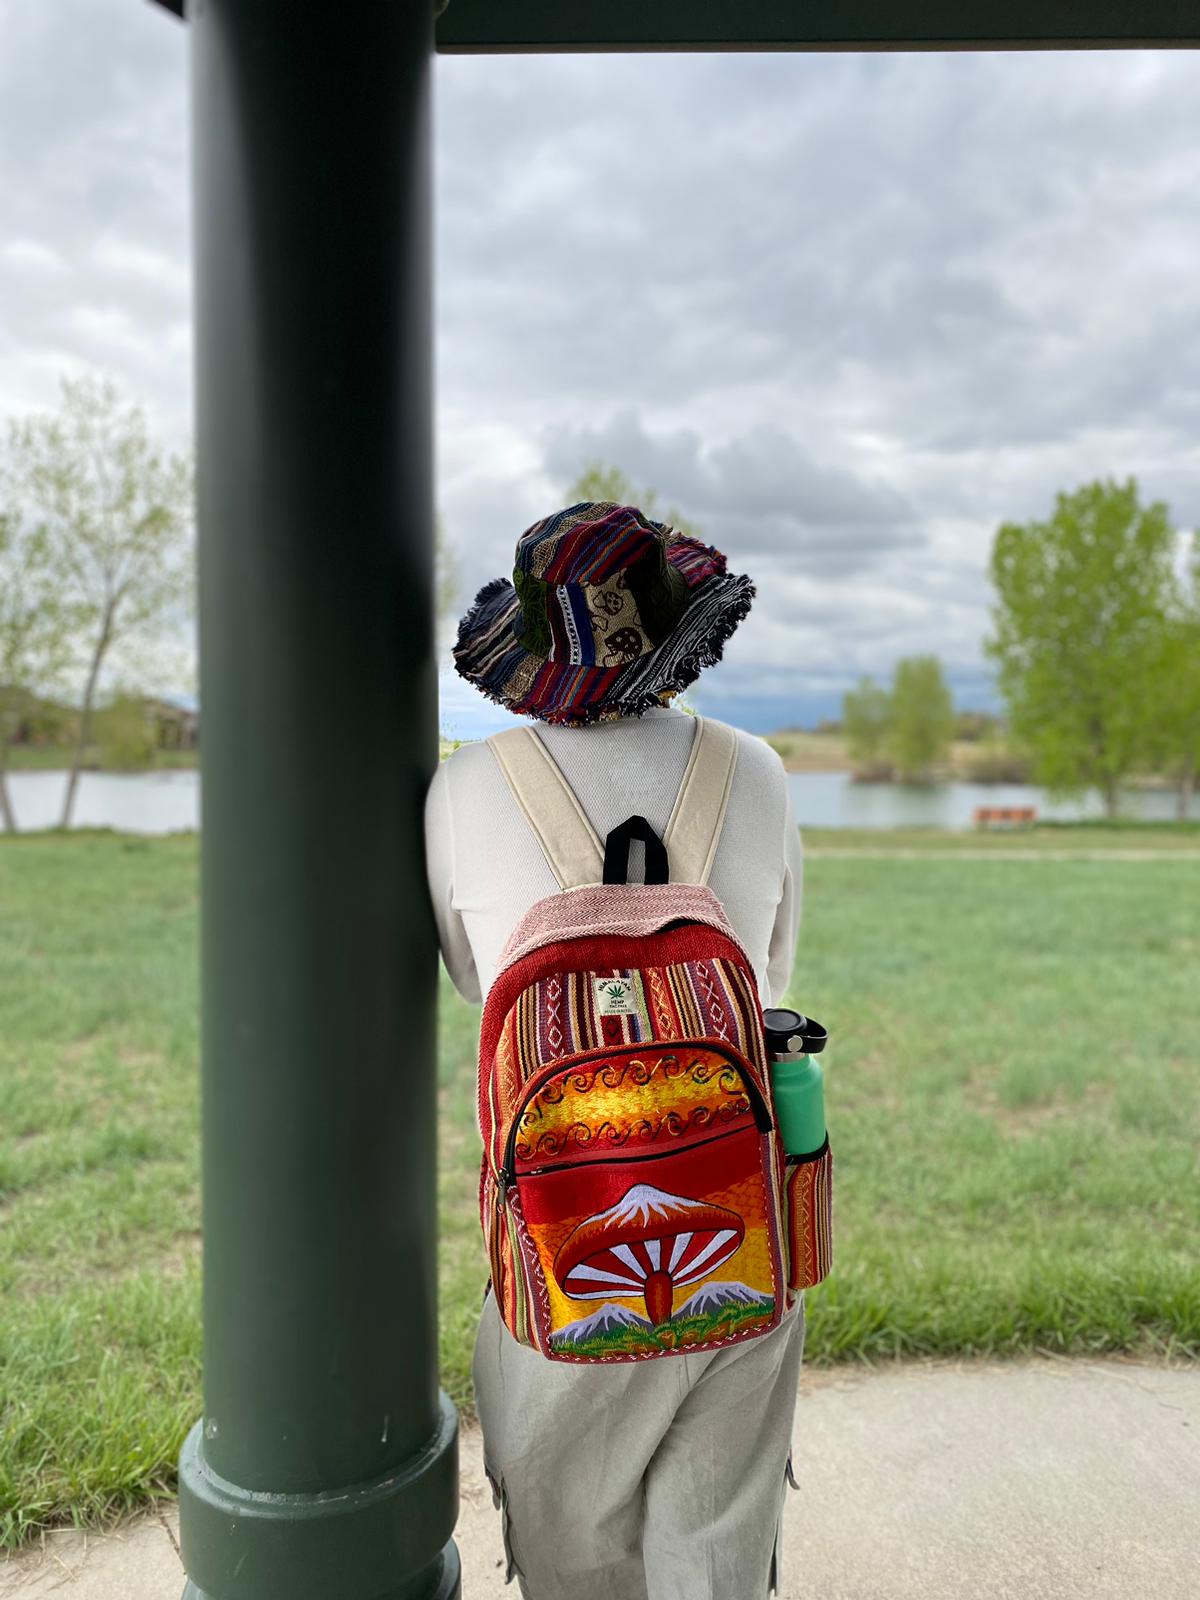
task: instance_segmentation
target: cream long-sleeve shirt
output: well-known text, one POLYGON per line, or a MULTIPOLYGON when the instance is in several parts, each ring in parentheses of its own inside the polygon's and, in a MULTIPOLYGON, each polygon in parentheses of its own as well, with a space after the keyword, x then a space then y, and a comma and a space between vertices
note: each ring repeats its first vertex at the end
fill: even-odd
MULTIPOLYGON (((428 788, 425 806, 425 836, 429 886, 445 966, 458 992, 470 1002, 481 1003, 495 977, 500 954, 518 920, 540 898, 558 892, 559 885, 489 746, 482 741, 461 746, 441 763, 428 788)), ((737 728, 738 752, 727 810, 708 880, 753 962, 763 1007, 781 1003, 791 977, 801 908, 802 852, 786 771, 778 754, 763 740, 737 728)), ((535 730, 566 778, 601 840, 632 814, 642 814, 660 836, 665 832, 690 754, 696 719, 678 708, 663 705, 636 716, 580 727, 534 723, 535 730)), ((645 848, 636 840, 630 850, 630 881, 642 881, 645 848)))

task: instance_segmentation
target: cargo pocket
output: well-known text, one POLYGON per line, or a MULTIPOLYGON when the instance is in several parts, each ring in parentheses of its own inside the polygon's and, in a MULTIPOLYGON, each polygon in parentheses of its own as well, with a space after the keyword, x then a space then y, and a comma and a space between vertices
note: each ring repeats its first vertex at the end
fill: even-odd
POLYGON ((779 1511, 769 1577, 769 1593, 777 1594, 781 1593, 782 1573, 783 1512, 787 1488, 798 1489, 799 1485, 794 1474, 791 1449, 789 1449, 785 1470, 784 1485, 781 1489, 779 1511))
POLYGON ((788 1262, 788 1289, 794 1294, 819 1282, 830 1272, 832 1261, 832 1192, 833 1158, 827 1134, 822 1147, 810 1155, 786 1157, 784 1178, 786 1235, 788 1262))
POLYGON ((510 1516, 507 1491, 502 1477, 495 1476, 485 1462, 484 1471, 491 1488, 494 1506, 501 1512, 502 1538, 505 1557, 505 1584, 511 1583, 514 1577, 524 1577, 513 1553, 510 1516))

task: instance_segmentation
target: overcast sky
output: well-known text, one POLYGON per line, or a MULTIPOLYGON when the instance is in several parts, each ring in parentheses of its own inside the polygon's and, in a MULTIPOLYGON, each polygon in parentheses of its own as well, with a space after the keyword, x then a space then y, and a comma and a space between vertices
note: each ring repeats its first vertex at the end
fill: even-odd
MULTIPOLYGON (((1200 59, 1184 52, 1083 54, 441 57, 436 64, 438 506, 462 567, 461 611, 488 578, 510 574, 518 534, 557 508, 588 457, 612 462, 685 513, 759 588, 752 612, 689 697, 700 709, 762 732, 835 712, 842 689, 864 672, 886 679, 900 655, 936 650, 963 706, 992 703, 981 643, 988 626, 987 552, 999 522, 1049 514, 1055 493, 1099 475, 1138 476, 1146 497, 1165 499, 1181 529, 1200 524, 1200 59)), ((0 0, 0 417, 55 404, 60 374, 96 369, 116 375, 173 445, 189 436, 191 369, 186 28, 143 0, 0 0)), ((510 721, 449 671, 443 673, 443 727, 464 738, 510 721)))

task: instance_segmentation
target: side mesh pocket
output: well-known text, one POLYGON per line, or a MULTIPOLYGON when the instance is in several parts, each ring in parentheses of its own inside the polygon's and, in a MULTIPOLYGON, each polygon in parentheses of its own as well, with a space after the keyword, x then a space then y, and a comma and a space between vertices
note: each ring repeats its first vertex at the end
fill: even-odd
POLYGON ((800 1157, 788 1156, 784 1165, 785 1215, 788 1261, 788 1288, 793 1292, 815 1285, 829 1273, 832 1263, 832 1191, 833 1159, 828 1134, 821 1148, 810 1155, 800 1157))

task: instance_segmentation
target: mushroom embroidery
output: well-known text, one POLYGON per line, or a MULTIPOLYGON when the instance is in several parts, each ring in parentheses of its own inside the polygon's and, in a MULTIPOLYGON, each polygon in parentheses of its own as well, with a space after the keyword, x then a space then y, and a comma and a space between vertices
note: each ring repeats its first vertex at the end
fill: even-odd
POLYGON ((555 1257, 554 1272, 560 1287, 574 1299, 597 1299, 634 1293, 643 1293, 650 1322, 656 1326, 671 1320, 674 1289, 694 1282, 716 1270, 735 1254, 745 1237, 744 1219, 732 1210, 640 1184, 633 1187, 615 1205, 584 1220, 566 1239, 555 1257))
POLYGON ((643 637, 636 627, 627 626, 618 629, 606 639, 606 660, 608 664, 628 663, 638 658, 643 652, 643 637))

